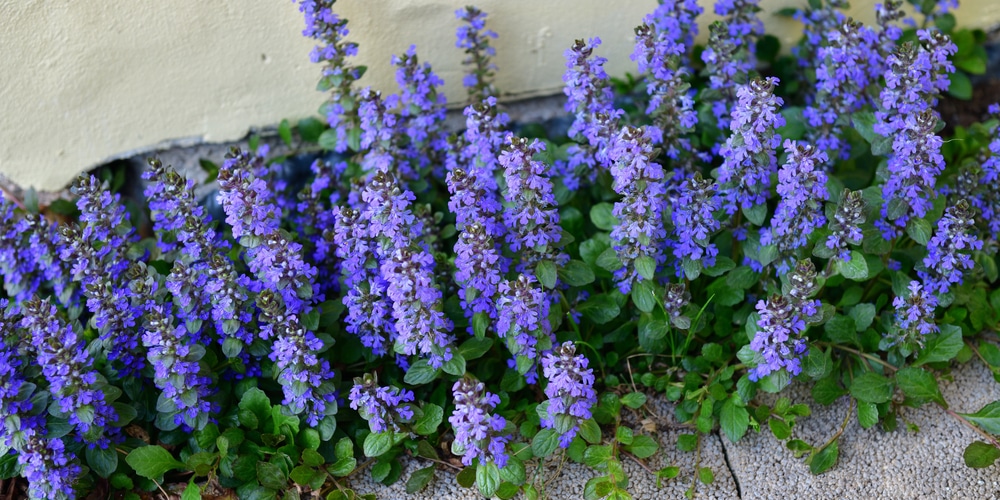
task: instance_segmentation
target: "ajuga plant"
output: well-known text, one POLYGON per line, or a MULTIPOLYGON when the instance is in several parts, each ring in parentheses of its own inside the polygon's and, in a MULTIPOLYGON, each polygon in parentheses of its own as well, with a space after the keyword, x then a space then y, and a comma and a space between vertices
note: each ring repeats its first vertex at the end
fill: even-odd
MULTIPOLYGON (((85 175, 70 189, 74 199, 47 206, 5 195, 0 211, 0 476, 29 498, 68 498, 112 494, 131 499, 175 492, 245 498, 353 498, 358 474, 387 485, 401 479, 403 458, 425 464, 407 478, 406 491, 418 493, 443 467, 485 496, 538 498, 563 460, 586 463, 597 472, 580 490, 585 498, 631 498, 623 461, 637 461, 660 482, 679 476, 678 466, 650 469, 661 444, 648 398, 666 399, 683 431, 675 444, 700 456, 701 436, 718 431, 734 442, 749 432, 771 432, 816 474, 835 466, 838 440, 815 444, 791 437, 810 406, 757 395, 779 392, 792 384, 810 384, 817 405, 848 397, 861 427, 896 428, 902 407, 946 403, 937 382, 954 362, 984 363, 1000 377, 998 264, 1000 225, 1000 105, 971 126, 945 127, 936 105, 943 95, 968 96, 967 76, 985 65, 982 32, 956 29, 951 2, 921 2, 913 19, 893 0, 879 6, 874 27, 846 19, 839 0, 816 0, 792 15, 806 24, 804 39, 786 56, 763 31, 756 0, 718 0, 706 47, 695 47, 702 9, 692 0, 666 0, 624 36, 635 36, 633 77, 607 75, 601 40, 583 34, 566 49, 566 110, 572 123, 565 137, 518 137, 494 81, 496 40, 485 13, 473 7, 459 10, 455 60, 467 69, 459 107, 465 126, 448 131, 442 82, 417 46, 403 46, 392 59, 399 90, 366 88, 347 24, 330 0, 299 0, 326 101, 320 116, 278 129, 292 155, 323 153, 297 185, 280 176, 288 156, 273 156, 256 138, 212 167, 222 219, 214 221, 194 197, 194 182, 154 159, 145 171, 145 200, 123 201, 114 178, 85 175)), ((970 466, 989 466, 1000 453, 997 401, 972 414, 947 413, 984 436, 964 453, 970 466)), ((698 462, 693 481, 665 485, 692 495, 713 473, 698 462)))

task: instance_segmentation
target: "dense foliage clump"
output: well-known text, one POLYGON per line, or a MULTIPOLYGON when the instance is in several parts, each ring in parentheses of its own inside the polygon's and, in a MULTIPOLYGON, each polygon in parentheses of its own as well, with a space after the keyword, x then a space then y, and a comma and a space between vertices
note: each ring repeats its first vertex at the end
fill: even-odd
MULTIPOLYGON (((71 188, 76 200, 40 208, 30 200, 2 200, 0 262, 5 297, 0 300, 0 478, 22 477, 30 498, 69 498, 113 488, 129 498, 169 488, 188 498, 228 491, 241 498, 355 498, 348 477, 363 473, 384 484, 399 481, 406 454, 429 462, 407 480, 407 492, 422 490, 440 466, 457 469, 459 484, 499 498, 544 496, 545 478, 526 469, 556 457, 586 463, 600 473, 583 488, 585 498, 630 498, 621 459, 645 460, 659 451, 655 425, 629 426, 647 415, 647 394, 672 400, 675 419, 690 428, 676 443, 683 450, 699 449, 701 436, 719 429, 732 441, 765 426, 819 474, 836 463, 838 444, 792 440, 793 424, 810 409, 781 397, 772 408, 755 396, 807 381, 819 405, 849 396, 861 426, 895 429, 901 405, 946 404, 936 381, 953 360, 985 362, 999 378, 997 256, 1000 245, 1000 107, 992 107, 987 121, 947 132, 936 105, 945 92, 967 99, 970 74, 984 71, 983 33, 956 29, 950 2, 917 1, 917 20, 905 19, 897 0, 878 6, 876 27, 845 18, 841 0, 810 0, 808 8, 782 11, 805 24, 805 37, 787 56, 764 30, 756 0, 718 0, 706 47, 694 45, 701 9, 694 0, 666 0, 635 29, 637 78, 613 79, 605 72, 599 39, 579 40, 566 50, 567 133, 554 134, 537 124, 512 124, 499 101, 487 14, 471 6, 457 12, 468 100, 463 131, 448 131, 442 81, 412 46, 392 58, 400 91, 393 95, 360 86, 366 69, 350 63, 358 48, 329 0, 299 0, 328 101, 317 118, 278 128, 291 154, 277 157, 253 138, 249 150, 234 149, 220 165, 202 162, 213 176, 224 220, 214 220, 194 196, 194 183, 154 159, 145 173, 145 207, 122 201, 117 177, 84 176, 71 188), (315 157, 305 188, 295 189, 281 166, 315 157)), ((985 436, 964 454, 972 466, 990 466, 998 456, 998 401, 971 415, 950 413, 985 436)), ((677 466, 654 471, 658 480, 676 477, 677 466)), ((712 471, 698 466, 697 480, 711 482, 712 471)))

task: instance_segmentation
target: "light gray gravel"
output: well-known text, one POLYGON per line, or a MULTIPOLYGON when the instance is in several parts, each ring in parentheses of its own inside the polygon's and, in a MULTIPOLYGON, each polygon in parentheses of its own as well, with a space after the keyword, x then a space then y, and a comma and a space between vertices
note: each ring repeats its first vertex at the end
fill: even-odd
MULTIPOLYGON (((819 476, 812 475, 803 461, 799 460, 768 432, 747 435, 739 444, 725 443, 731 465, 739 480, 743 498, 776 499, 780 498, 895 499, 1000 499, 1000 470, 995 466, 983 470, 965 467, 962 455, 965 445, 977 439, 978 435, 932 403, 919 409, 905 408, 898 430, 890 433, 882 431, 878 426, 865 430, 858 425, 855 412, 839 442, 840 459, 832 469, 819 476), (919 432, 906 431, 905 422, 917 425, 919 432)), ((941 391, 952 410, 961 413, 975 412, 989 402, 1000 399, 1000 387, 981 363, 974 361, 952 371, 954 382, 942 382, 941 391)), ((812 416, 799 420, 793 431, 793 438, 802 439, 814 445, 824 443, 838 430, 848 409, 848 398, 844 397, 827 407, 811 402, 807 387, 799 384, 782 393, 795 401, 810 404, 812 416)))
MULTIPOLYGON (((701 465, 712 469, 716 479, 711 485, 697 484, 696 498, 703 499, 911 499, 1000 499, 1000 470, 997 466, 976 470, 965 466, 962 457, 964 446, 977 439, 977 434, 933 404, 919 409, 905 408, 897 432, 887 433, 877 427, 867 430, 861 429, 854 414, 839 441, 840 457, 834 468, 819 476, 812 475, 802 459, 798 459, 767 431, 758 434, 751 432, 737 445, 716 434, 703 439, 701 465), (906 430, 907 422, 919 427, 919 433, 906 430)), ((680 476, 656 488, 656 478, 632 459, 623 457, 623 464, 630 480, 628 489, 636 499, 680 499, 693 482, 695 453, 676 451, 676 439, 683 431, 673 424, 671 404, 653 397, 648 404, 659 427, 660 451, 644 463, 652 472, 669 465, 680 466, 680 476)), ((404 461, 404 472, 401 481, 389 487, 372 483, 364 472, 351 485, 360 493, 375 493, 379 499, 452 500, 481 498, 476 490, 458 487, 454 474, 440 467, 432 484, 417 495, 405 496, 405 481, 412 472, 430 464, 418 459, 404 461)), ((942 381, 941 389, 952 410, 962 413, 974 412, 993 400, 1000 399, 1000 387, 982 364, 974 361, 952 371, 953 382, 942 381)), ((827 407, 812 402, 807 385, 793 385, 780 395, 811 405, 813 416, 799 419, 792 436, 814 444, 825 443, 839 428, 849 407, 846 397, 827 407)), ((545 499, 582 499, 584 484, 597 473, 584 465, 566 462, 556 477, 557 462, 550 459, 545 467, 545 499)))

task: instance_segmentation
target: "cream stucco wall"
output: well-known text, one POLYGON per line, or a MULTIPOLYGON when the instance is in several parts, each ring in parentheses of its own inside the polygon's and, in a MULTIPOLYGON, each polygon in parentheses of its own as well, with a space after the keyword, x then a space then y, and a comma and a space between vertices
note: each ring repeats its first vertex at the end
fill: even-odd
MULTIPOLYGON (((314 90, 319 69, 307 61, 312 42, 301 37, 302 20, 293 2, 281 0, 186 0, 114 2, 110 0, 13 0, 0 3, 0 172, 21 185, 46 190, 60 189, 79 172, 108 160, 167 143, 220 142, 242 138, 250 128, 272 125, 283 119, 313 115, 324 96, 314 90)), ((564 65, 562 54, 575 38, 599 36, 605 41, 600 54, 609 57, 608 72, 619 75, 631 69, 632 28, 657 4, 654 0, 611 2, 604 0, 481 0, 476 3, 489 14, 489 26, 498 32, 498 87, 512 98, 559 92, 564 65)), ((362 84, 391 91, 395 85, 388 57, 415 43, 422 59, 431 62, 445 82, 450 101, 462 101, 460 52, 454 48, 455 10, 470 0, 340 0, 335 8, 350 20, 351 38, 362 44, 358 62, 370 66, 362 84)), ((1000 0, 962 0, 959 22, 970 26, 988 26, 1000 21, 1000 0)), ((790 43, 797 37, 797 24, 770 14, 783 6, 804 4, 806 0, 761 0, 768 29, 790 43)), ((851 15, 870 23, 873 0, 855 0, 851 15)), ((703 30, 713 16, 702 17, 703 30)))

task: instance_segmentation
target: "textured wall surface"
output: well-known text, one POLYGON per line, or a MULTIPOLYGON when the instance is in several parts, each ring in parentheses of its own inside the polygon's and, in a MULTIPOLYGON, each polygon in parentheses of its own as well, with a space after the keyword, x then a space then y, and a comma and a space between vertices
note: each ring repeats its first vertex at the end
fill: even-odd
MULTIPOLYGON (((307 60, 312 43, 300 36, 303 22, 293 2, 281 0, 191 0, 116 2, 105 0, 66 2, 51 0, 0 1, 0 107, 0 172, 21 185, 46 190, 60 189, 79 172, 108 160, 169 143, 178 144, 235 140, 245 135, 249 128, 274 125, 283 118, 299 118, 313 114, 324 97, 314 89, 319 69, 307 60)), ((606 42, 599 52, 610 59, 607 71, 618 76, 634 68, 630 60, 633 27, 657 4, 654 0, 611 2, 599 0, 482 0, 476 3, 489 14, 489 26, 499 33, 497 85, 510 99, 559 92, 564 65, 562 54, 575 38, 599 36, 606 42)), ((460 103, 465 97, 460 85, 462 54, 454 48, 455 10, 469 0, 339 0, 337 10, 350 20, 351 38, 361 44, 358 63, 370 66, 362 84, 390 91, 396 86, 388 58, 415 43, 421 58, 432 63, 445 82, 449 100, 460 103)), ((1000 0, 963 0, 958 20, 965 25, 988 26, 1000 21, 1000 0)), ((761 0, 768 29, 788 42, 797 39, 797 24, 771 15, 781 7, 804 4, 806 0, 761 0)), ((870 23, 873 0, 854 0, 851 15, 870 23)), ((707 15, 701 18, 703 26, 715 18, 707 15)))

